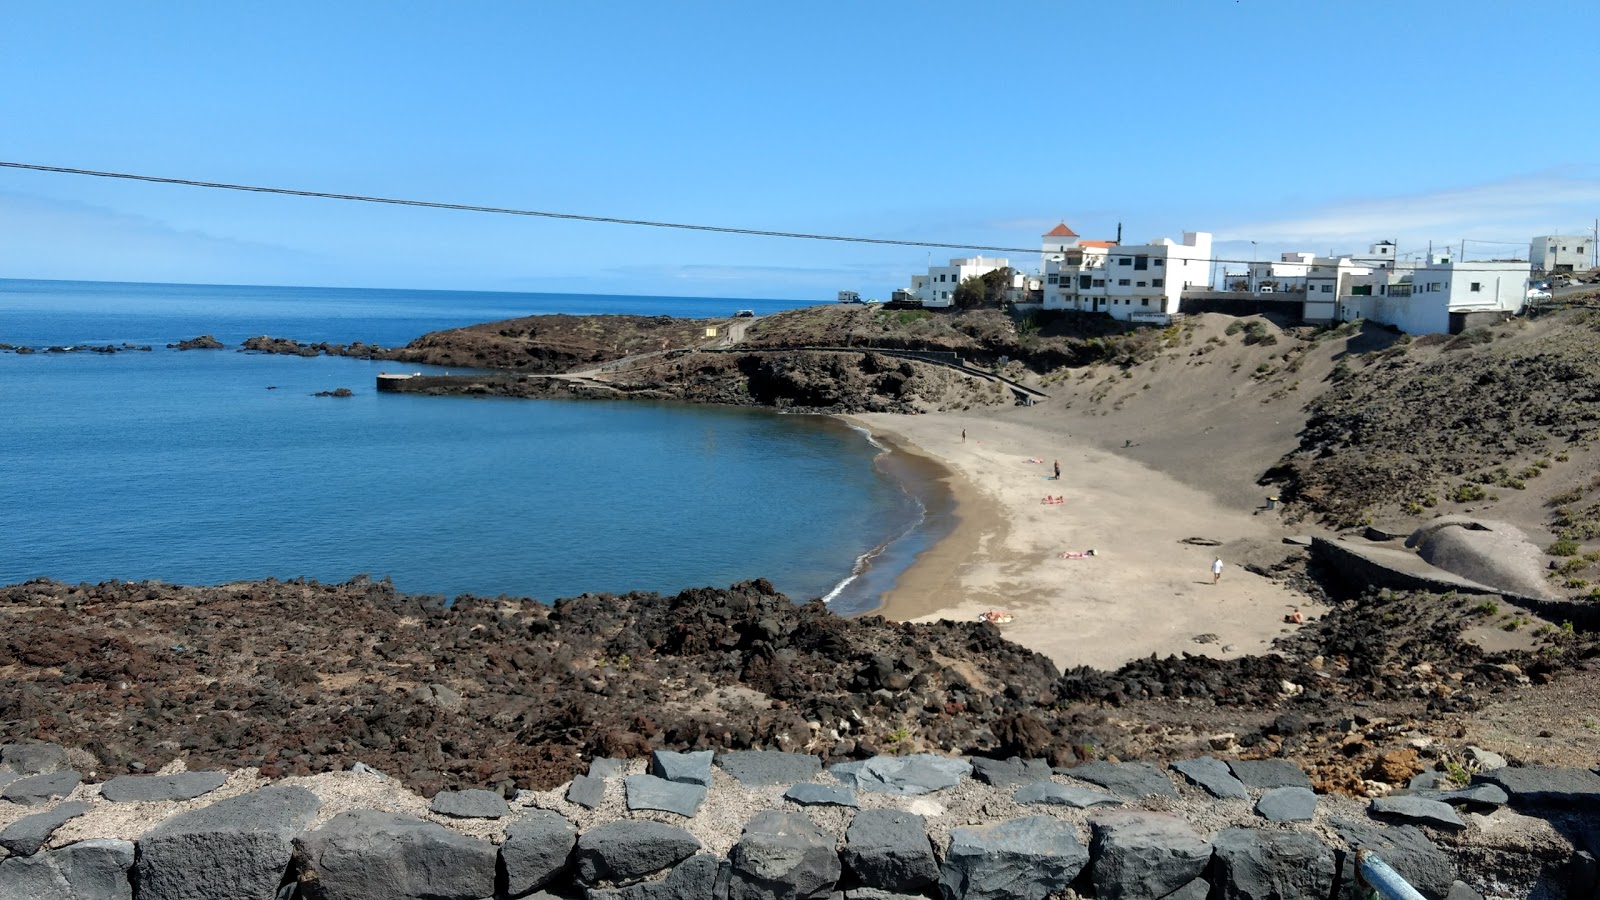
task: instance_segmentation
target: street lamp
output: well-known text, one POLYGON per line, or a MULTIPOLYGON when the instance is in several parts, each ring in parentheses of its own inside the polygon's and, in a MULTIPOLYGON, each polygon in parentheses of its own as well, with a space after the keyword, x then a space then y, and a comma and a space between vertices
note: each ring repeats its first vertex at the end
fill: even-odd
POLYGON ((1258 287, 1255 267, 1257 259, 1257 241, 1251 239, 1252 251, 1252 256, 1248 281, 1252 293, 1258 293, 1258 287))

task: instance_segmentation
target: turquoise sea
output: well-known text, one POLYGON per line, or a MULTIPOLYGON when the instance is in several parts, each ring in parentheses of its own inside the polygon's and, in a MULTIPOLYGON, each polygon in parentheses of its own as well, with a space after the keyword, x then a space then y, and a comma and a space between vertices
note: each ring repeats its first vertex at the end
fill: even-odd
POLYGON ((913 557, 950 527, 950 505, 930 473, 832 418, 656 403, 435 398, 374 393, 374 375, 395 363, 164 349, 164 344, 209 332, 231 346, 256 333, 314 341, 402 344, 428 331, 535 313, 616 313, 723 316, 745 307, 762 314, 801 304, 772 300, 0 280, 0 342, 16 345, 152 344, 152 352, 0 354, 0 584, 46 576, 71 582, 119 579, 204 584, 270 577, 338 581, 360 573, 391 577, 399 589, 416 593, 532 596, 544 600, 591 591, 662 591, 763 577, 797 600, 825 595, 841 613, 867 610, 913 557), (356 392, 349 400, 310 396, 339 386, 356 392))

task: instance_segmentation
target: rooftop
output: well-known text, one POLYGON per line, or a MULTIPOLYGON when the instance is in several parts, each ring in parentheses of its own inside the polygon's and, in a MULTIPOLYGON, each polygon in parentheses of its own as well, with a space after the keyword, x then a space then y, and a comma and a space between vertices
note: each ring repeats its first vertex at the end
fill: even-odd
POLYGON ((1063 222, 1045 234, 1044 237, 1078 237, 1077 233, 1072 230, 1063 222))

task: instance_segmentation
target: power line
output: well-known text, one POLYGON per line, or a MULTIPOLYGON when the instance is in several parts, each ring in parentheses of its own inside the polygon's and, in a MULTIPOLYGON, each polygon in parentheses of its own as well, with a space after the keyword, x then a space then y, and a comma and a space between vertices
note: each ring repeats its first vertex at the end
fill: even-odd
POLYGON ((68 174, 237 191, 484 213, 525 216, 588 222, 782 238, 904 246, 987 251, 1035 253, 1039 250, 965 244, 817 234, 657 221, 429 201, 214 182, 136 174, 0 161, 2 167, 51 173, 68 174))
MULTIPOLYGON (((0 161, 0 167, 48 173, 65 174, 245 192, 414 207, 634 226, 662 228, 754 236, 881 245, 1031 254, 1046 252, 1041 249, 833 235, 670 222, 487 206, 228 183, 5 161, 0 161)), ((1271 264, 1273 260, 1210 258, 1193 260, 1209 264, 1271 264)), ((1501 243, 1517 246, 1520 242, 1496 242, 1467 239, 1477 243, 1501 243)), ((1353 257, 1364 262, 1375 258, 1353 257)))

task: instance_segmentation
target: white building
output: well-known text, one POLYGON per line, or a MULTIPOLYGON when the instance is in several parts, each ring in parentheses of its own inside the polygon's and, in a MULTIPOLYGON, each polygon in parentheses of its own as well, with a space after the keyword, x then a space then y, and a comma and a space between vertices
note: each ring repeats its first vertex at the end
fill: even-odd
POLYGON ((1533 238, 1530 244, 1529 258, 1533 270, 1542 273, 1558 273, 1589 270, 1592 264, 1593 239, 1589 236, 1573 236, 1547 235, 1533 238))
POLYGON ((1044 308, 1106 312, 1118 319, 1159 321, 1177 313, 1183 289, 1191 287, 1210 287, 1212 234, 1203 232, 1185 232, 1181 243, 1163 238, 1141 245, 1127 245, 1106 241, 1082 241, 1074 237, 1055 254, 1048 243, 1045 248, 1044 308))
POLYGON ((1370 268, 1364 275, 1349 277, 1338 292, 1337 318, 1342 321, 1366 318, 1394 326, 1409 334, 1446 333, 1462 330, 1451 321, 1458 317, 1464 327, 1474 315, 1495 318, 1522 313, 1531 272, 1529 262, 1517 260, 1455 261, 1447 252, 1430 256, 1427 263, 1370 268))
MULTIPOLYGON (((953 305, 955 290, 964 279, 983 275, 1000 269, 1009 268, 1009 261, 1004 258, 979 257, 951 259, 948 266, 930 266, 927 275, 912 275, 910 291, 924 307, 948 307, 953 305)), ((1011 288, 1022 288, 1026 285, 1021 275, 1013 275, 1011 288)))
POLYGON ((1281 254, 1278 261, 1252 262, 1247 272, 1245 289, 1253 293, 1303 293, 1306 289, 1306 281, 1316 255, 1308 252, 1287 252, 1281 254))

